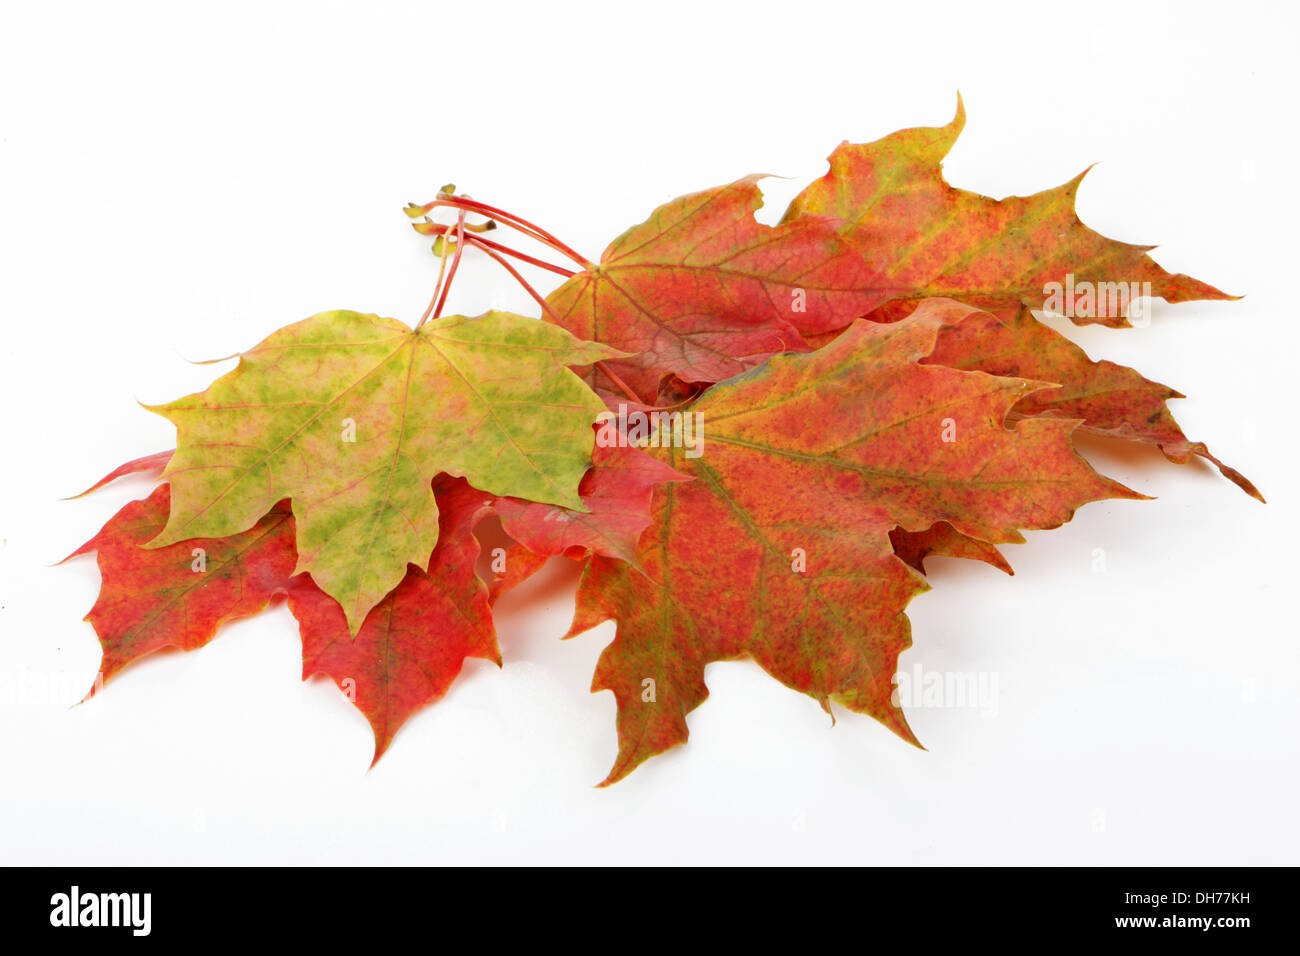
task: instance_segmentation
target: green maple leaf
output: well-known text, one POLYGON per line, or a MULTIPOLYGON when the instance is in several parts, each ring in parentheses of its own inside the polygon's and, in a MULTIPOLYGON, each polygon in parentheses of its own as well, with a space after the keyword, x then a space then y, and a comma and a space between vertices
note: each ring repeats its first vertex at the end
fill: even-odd
POLYGON ((592 424, 604 405, 567 366, 588 364, 624 353, 578 339, 562 329, 509 313, 490 312, 476 318, 453 316, 430 321, 415 330, 396 320, 347 311, 324 312, 280 330, 243 355, 238 366, 202 392, 153 409, 178 426, 178 449, 163 475, 172 485, 168 524, 148 546, 160 547, 193 537, 222 537, 251 528, 279 500, 290 497, 296 522, 297 570, 309 572, 320 588, 340 602, 354 635, 370 609, 402 580, 409 562, 425 570, 438 536, 438 509, 429 483, 440 472, 463 477, 480 490, 584 511, 577 484, 591 464, 592 424))

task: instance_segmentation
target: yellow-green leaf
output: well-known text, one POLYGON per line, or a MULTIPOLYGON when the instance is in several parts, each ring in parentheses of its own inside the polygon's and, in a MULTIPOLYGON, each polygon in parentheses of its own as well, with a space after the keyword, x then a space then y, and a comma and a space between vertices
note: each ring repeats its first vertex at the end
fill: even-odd
POLYGON ((248 529, 280 499, 291 498, 297 529, 298 570, 309 572, 320 588, 341 602, 354 635, 368 611, 402 580, 409 562, 425 570, 438 535, 438 512, 429 483, 439 471, 464 478, 482 491, 584 510, 577 485, 591 463, 592 423, 604 405, 566 365, 585 365, 623 353, 576 338, 558 327, 500 311, 473 318, 446 316, 414 330, 399 321, 348 311, 322 313, 280 330, 240 357, 240 364, 205 391, 153 409, 178 426, 178 450, 163 475, 172 485, 172 506, 165 529, 149 544, 155 548, 193 537, 220 537, 248 529))

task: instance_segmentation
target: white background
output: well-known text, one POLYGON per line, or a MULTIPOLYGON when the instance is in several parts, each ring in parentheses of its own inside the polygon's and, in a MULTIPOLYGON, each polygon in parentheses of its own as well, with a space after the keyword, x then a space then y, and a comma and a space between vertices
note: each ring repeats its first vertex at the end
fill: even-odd
MULTIPOLYGON (((0 862, 45 864, 311 862, 1297 863, 1296 417, 1295 5, 1093 3, 1052 13, 1041 4, 780 4, 157 4, 6 4, 0 47, 0 291, 5 466, 0 521, 0 862), (770 222, 838 142, 949 121, 960 89, 970 122, 945 169, 951 183, 1001 197, 1052 187, 1099 160, 1079 194, 1082 220, 1109 236, 1159 244, 1158 261, 1247 298, 1161 308, 1145 330, 1070 332, 1095 355, 1128 363, 1192 396, 1174 409, 1187 432, 1254 479, 1271 503, 1260 506, 1204 466, 1175 467, 1148 453, 1093 455, 1102 468, 1158 501, 1089 504, 1071 524, 1007 549, 1017 577, 951 560, 932 564, 934 590, 912 604, 915 643, 903 666, 997 675, 996 710, 919 708, 908 715, 927 753, 851 713, 833 727, 816 705, 743 662, 710 666, 711 699, 690 718, 691 742, 607 790, 594 789, 616 754, 613 695, 588 693, 591 670, 613 626, 564 643, 575 575, 558 566, 502 603, 499 626, 505 669, 473 661, 445 701, 413 718, 373 772, 369 727, 328 681, 300 682, 297 629, 283 606, 227 628, 202 652, 159 655, 131 668, 88 704, 71 708, 97 672, 98 641, 83 617, 99 587, 93 558, 50 567, 149 483, 125 482, 82 501, 60 502, 123 460, 172 446, 171 425, 137 407, 201 389, 224 368, 185 364, 247 348, 281 325, 331 307, 416 319, 431 289, 436 262, 400 211, 446 182, 540 222, 590 257, 663 200, 759 171, 794 177, 768 181, 770 222)), ((532 307, 486 259, 465 262, 448 311, 532 307)))

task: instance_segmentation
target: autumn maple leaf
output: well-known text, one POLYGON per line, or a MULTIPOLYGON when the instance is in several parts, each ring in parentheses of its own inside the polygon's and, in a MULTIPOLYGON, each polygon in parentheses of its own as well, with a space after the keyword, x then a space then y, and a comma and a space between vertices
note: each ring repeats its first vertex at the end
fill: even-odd
POLYGON ((691 382, 716 382, 746 370, 774 352, 805 349, 804 335, 841 328, 887 299, 880 278, 836 232, 834 225, 807 218, 774 227, 758 223, 753 213, 763 204, 755 175, 728 185, 682 197, 657 208, 644 223, 630 229, 609 245, 599 262, 566 281, 547 298, 548 314, 578 337, 602 341, 635 355, 608 365, 639 396, 653 401, 660 378, 671 373, 691 382))
POLYGON ((831 155, 829 172, 802 191, 789 205, 782 222, 837 220, 839 233, 894 287, 890 301, 870 315, 881 322, 904 315, 927 296, 950 296, 991 310, 998 316, 963 324, 941 338, 932 362, 1058 383, 1060 390, 1035 394, 1021 402, 1016 414, 1053 414, 1084 420, 1086 431, 1157 446, 1172 462, 1186 463, 1194 454, 1207 460, 1251 496, 1264 500, 1249 480, 1211 454, 1204 443, 1188 441, 1165 404, 1183 395, 1119 364, 1092 361, 1078 346, 1033 318, 1029 309, 1054 307, 1079 324, 1126 325, 1136 299, 1156 295, 1171 302, 1232 298, 1204 282, 1162 269, 1148 254, 1152 248, 1110 240, 1085 226, 1073 210, 1082 175, 1060 187, 1029 196, 997 200, 950 186, 942 176, 942 162, 966 123, 960 98, 955 119, 945 127, 905 129, 868 144, 842 144, 831 155))
MULTIPOLYGON (((321 673, 333 679, 370 722, 375 734, 375 762, 384 753, 400 726, 415 712, 444 695, 469 656, 500 662, 485 583, 475 573, 478 544, 471 531, 487 513, 492 499, 458 479, 441 476, 433 486, 442 530, 427 571, 411 566, 401 583, 370 611, 357 637, 351 636, 341 606, 302 574, 295 574, 294 521, 288 502, 280 502, 250 530, 218 539, 193 539, 163 548, 145 547, 167 521, 170 488, 161 484, 148 498, 126 504, 97 534, 68 557, 97 552, 102 581, 99 597, 87 617, 99 635, 103 656, 100 673, 106 681, 133 661, 167 647, 191 652, 209 643, 225 623, 257 613, 284 595, 299 625, 303 646, 303 678, 321 673)), ((166 464, 170 451, 123 464, 90 490, 124 475, 153 470, 166 464)))
POLYGON ((1095 295, 1098 283, 1149 283, 1150 294, 1170 302, 1232 298, 1204 282, 1162 269, 1147 253, 1153 248, 1110 240, 1086 227, 1074 213, 1075 197, 1084 174, 1059 187, 1028 196, 999 200, 950 186, 942 176, 942 162, 965 125, 965 111, 959 97, 956 117, 944 127, 905 129, 868 144, 843 143, 829 156, 830 171, 803 190, 791 203, 782 220, 787 224, 809 217, 838 219, 838 231, 894 289, 879 318, 896 318, 929 296, 953 297, 994 311, 1026 305, 1043 308, 1048 284, 1059 283, 1062 308, 1079 324, 1099 323, 1114 327, 1128 325, 1128 300, 1109 310, 1098 310, 1095 295), (1088 309, 1076 308, 1087 289, 1095 298, 1088 309))
POLYGON ((290 498, 296 522, 298 567, 341 604, 353 634, 371 608, 402 580, 408 563, 424 568, 438 539, 437 509, 429 482, 440 472, 466 477, 478 489, 583 510, 577 487, 592 458, 592 423, 603 404, 566 365, 586 365, 621 353, 608 347, 580 341, 558 327, 497 311, 472 319, 454 316, 435 320, 416 330, 394 320, 351 312, 330 312, 287 326, 241 356, 240 365, 201 393, 153 409, 177 424, 178 448, 163 476, 172 484, 171 509, 166 526, 150 544, 158 548, 191 538, 230 535, 250 527, 279 499, 290 498))
POLYGON ((902 714, 890 701, 898 654, 911 643, 904 608, 925 582, 895 555, 890 530, 921 532, 943 521, 965 537, 992 544, 1021 541, 1020 529, 1058 527, 1083 503, 1101 498, 1141 496, 1098 474, 1071 448, 1072 422, 1043 418, 1004 424, 1009 409, 1043 384, 922 364, 940 329, 973 313, 969 306, 935 299, 894 325, 858 322, 833 342, 811 355, 786 355, 709 390, 690 408, 708 424, 708 454, 695 459, 665 448, 666 460, 694 481, 661 486, 655 493, 655 522, 641 539, 639 560, 652 581, 625 563, 594 556, 582 578, 572 635, 614 617, 618 634, 600 658, 592 690, 610 689, 617 697, 620 753, 606 783, 618 780, 647 758, 686 739, 686 715, 708 695, 702 679, 706 663, 748 655, 784 684, 811 695, 828 709, 831 701, 874 717, 908 740, 912 738, 902 714))

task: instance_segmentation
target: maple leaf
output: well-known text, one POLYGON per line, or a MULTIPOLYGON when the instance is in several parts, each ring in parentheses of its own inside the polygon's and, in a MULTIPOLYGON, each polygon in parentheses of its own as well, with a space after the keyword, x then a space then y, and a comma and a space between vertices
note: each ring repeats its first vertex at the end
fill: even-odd
POLYGON ((605 784, 620 779, 649 757, 687 739, 686 715, 706 698, 705 664, 748 655, 778 680, 829 707, 831 701, 876 718, 907 740, 915 740, 890 695, 898 656, 911 642, 904 608, 926 583, 895 555, 890 530, 925 531, 941 520, 965 536, 992 544, 1022 541, 1019 529, 1058 527, 1084 502, 1110 497, 1143 497, 1096 473, 1071 447, 1072 422, 1043 418, 1003 424, 1010 407, 1043 384, 922 364, 942 326, 971 311, 968 306, 947 300, 924 303, 910 318, 888 326, 860 320, 833 342, 812 354, 777 356, 762 366, 709 390, 691 407, 708 425, 708 455, 693 459, 672 448, 663 451, 672 466, 696 480, 662 486, 654 493, 654 523, 641 539, 638 557, 646 575, 610 558, 592 557, 581 581, 571 636, 614 617, 617 636, 601 655, 592 690, 611 689, 618 703, 619 754, 605 784))
POLYGON ((836 234, 832 225, 808 218, 774 227, 758 223, 752 214, 763 204, 755 175, 727 185, 681 197, 657 208, 645 222, 628 230, 608 246, 599 261, 567 281, 547 298, 549 313, 580 338, 599 340, 636 355, 607 365, 641 397, 653 399, 659 379, 670 372, 691 382, 716 382, 742 372, 776 351, 807 349, 802 333, 819 333, 842 327, 886 299, 877 275, 836 234))
POLYGON ((305 577, 297 578, 288 592, 288 606, 299 622, 303 651, 303 679, 321 673, 333 679, 371 723, 375 740, 373 764, 384 754, 399 728, 413 713, 443 696, 462 669, 465 658, 477 657, 501 664, 486 588, 474 569, 480 546, 472 533, 474 524, 489 510, 490 498, 461 481, 442 478, 434 487, 439 506, 440 536, 426 571, 412 567, 398 586, 371 610, 354 639, 340 605, 305 577))
MULTIPOLYGON (((128 503, 93 537, 68 558, 96 551, 102 578, 100 595, 87 617, 100 637, 103 653, 101 672, 105 681, 136 659, 168 646, 191 652, 209 643, 224 623, 259 612, 282 592, 298 622, 303 643, 304 679, 321 672, 336 680, 371 723, 376 739, 374 762, 382 756, 399 727, 414 712, 444 695, 469 655, 500 662, 484 584, 474 572, 478 545, 472 534, 474 524, 489 511, 491 499, 462 481, 441 476, 434 485, 442 531, 427 572, 411 567, 402 582, 371 611, 355 639, 350 635, 341 606, 295 569, 293 514, 285 500, 248 531, 219 539, 193 539, 163 548, 144 548, 168 520, 169 485, 160 485, 148 498, 128 503)), ((94 487, 124 475, 162 468, 172 452, 163 452, 123 464, 94 487)))
POLYGON ((280 330, 240 357, 239 365, 203 392, 153 409, 178 426, 178 449, 163 474, 173 487, 168 523, 150 546, 166 546, 189 538, 230 536, 251 526, 278 500, 289 497, 296 518, 298 566, 341 605, 354 635, 370 609, 402 580, 408 563, 425 568, 438 536, 437 508, 429 482, 440 472, 464 477, 483 491, 583 509, 577 485, 591 462, 593 418, 604 406, 566 365, 586 365, 621 353, 606 346, 583 342, 555 326, 503 312, 436 319, 415 330, 395 320, 345 311, 321 313, 280 330))
POLYGON ((1074 211, 1076 193, 1086 171, 1064 185, 1029 196, 997 200, 950 186, 942 177, 942 162, 966 123, 960 96, 955 118, 944 127, 904 129, 869 144, 842 143, 829 157, 830 171, 795 197, 782 219, 785 224, 810 216, 839 219, 841 232, 870 265, 901 290, 876 318, 889 319, 904 314, 920 299, 942 295, 994 310, 1023 303, 1043 307, 1048 283, 1061 283, 1061 303, 1076 324, 1099 323, 1114 327, 1127 326, 1128 299, 1102 310, 1094 299, 1086 309, 1077 307, 1103 283, 1150 283, 1151 293, 1169 302, 1233 298, 1198 280, 1164 270, 1146 254, 1155 247, 1127 244, 1106 238, 1083 225, 1074 211))
POLYGON ((1082 430, 1154 446, 1176 463, 1186 463, 1194 454, 1207 460, 1251 496, 1263 502, 1262 496, 1249 480, 1211 454, 1204 443, 1189 441, 1170 413, 1166 401, 1184 397, 1177 391, 1144 378, 1136 370, 1107 361, 1092 361, 1080 347, 1036 319, 1028 308, 1023 308, 1013 317, 1004 321, 983 312, 943 329, 927 362, 1006 376, 1019 376, 1058 383, 1062 387, 1025 396, 1012 411, 1017 415, 1054 415, 1083 421, 1082 430))
MULTIPOLYGON (((215 539, 198 538, 160 548, 142 547, 164 527, 169 512, 170 486, 160 485, 148 498, 128 503, 97 534, 68 557, 96 552, 102 580, 100 594, 87 617, 100 639, 103 655, 100 671, 105 681, 136 659, 168 646, 193 651, 209 642, 223 623, 260 612, 293 576, 295 563, 293 517, 286 501, 278 503, 252 527, 234 535, 215 539)), ((112 474, 118 476, 138 470, 141 459, 123 466, 112 474)))

